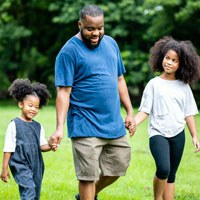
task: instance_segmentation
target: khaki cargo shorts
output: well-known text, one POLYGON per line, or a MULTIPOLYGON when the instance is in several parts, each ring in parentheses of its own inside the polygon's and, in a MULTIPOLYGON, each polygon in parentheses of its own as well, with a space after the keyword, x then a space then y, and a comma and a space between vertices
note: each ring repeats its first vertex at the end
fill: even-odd
POLYGON ((100 169, 103 176, 124 176, 129 165, 131 157, 131 149, 130 145, 126 136, 121 137, 116 139, 109 139, 93 137, 75 138, 71 138, 74 162, 76 174, 78 180, 95 181, 99 179, 99 175, 100 169))

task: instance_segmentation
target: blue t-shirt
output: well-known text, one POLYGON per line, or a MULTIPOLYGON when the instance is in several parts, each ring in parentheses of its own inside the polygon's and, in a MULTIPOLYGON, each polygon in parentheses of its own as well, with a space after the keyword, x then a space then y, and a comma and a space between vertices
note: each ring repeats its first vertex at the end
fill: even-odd
POLYGON ((113 138, 117 138, 126 134, 125 127, 120 112, 120 99, 118 89, 118 77, 125 73, 125 70, 117 43, 111 37, 104 35, 98 47, 92 50, 87 47, 84 42, 79 39, 75 36, 68 41, 66 43, 57 55, 55 67, 55 86, 70 86, 72 87, 70 99, 70 104, 67 117, 68 137, 90 137, 113 138))

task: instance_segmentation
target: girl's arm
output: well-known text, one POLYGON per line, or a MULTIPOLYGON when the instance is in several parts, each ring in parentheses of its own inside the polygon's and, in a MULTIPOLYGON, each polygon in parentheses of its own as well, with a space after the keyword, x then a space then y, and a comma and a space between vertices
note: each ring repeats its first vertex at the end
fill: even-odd
POLYGON ((8 168, 8 164, 10 159, 11 153, 12 152, 4 152, 3 160, 2 169, 1 175, 0 178, 3 180, 1 181, 7 182, 7 176, 10 180, 10 176, 8 168))
POLYGON ((196 152, 200 151, 200 144, 198 140, 197 132, 196 127, 194 116, 187 116, 185 119, 189 130, 193 140, 193 145, 194 143, 195 148, 197 148, 195 152, 196 152))
POLYGON ((53 147, 52 149, 51 147, 48 143, 45 137, 45 131, 43 126, 41 124, 40 137, 40 148, 42 152, 46 152, 52 150, 54 151, 53 147))
POLYGON ((46 152, 51 150, 51 146, 50 148, 49 144, 45 144, 41 146, 40 147, 42 152, 46 152))
POLYGON ((137 126, 145 120, 145 119, 150 115, 144 112, 140 111, 139 111, 136 116, 135 119, 136 123, 136 127, 137 126))

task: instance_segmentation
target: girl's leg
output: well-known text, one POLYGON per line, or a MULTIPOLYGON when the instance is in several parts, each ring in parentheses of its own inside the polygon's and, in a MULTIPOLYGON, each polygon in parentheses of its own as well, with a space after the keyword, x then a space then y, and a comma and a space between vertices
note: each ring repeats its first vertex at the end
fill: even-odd
POLYGON ((21 200, 35 200, 36 198, 35 187, 31 187, 27 186, 29 187, 25 186, 26 187, 19 185, 19 189, 20 195, 21 200))
POLYGON ((175 183, 167 183, 167 185, 165 189, 165 191, 163 195, 163 200, 174 200, 175 187, 175 183))
POLYGON ((154 199, 156 200, 160 200, 162 197, 164 193, 167 183, 167 179, 169 175, 170 169, 170 158, 169 143, 167 139, 162 136, 158 135, 157 135, 150 138, 150 149, 155 161, 156 165, 156 174, 154 178, 154 199))
POLYGON ((176 136, 169 139, 170 147, 170 162, 171 166, 170 173, 168 179, 168 183, 164 194, 163 197, 164 200, 172 200, 174 199, 175 185, 175 178, 177 170, 181 160, 184 148, 185 140, 185 134, 183 130, 181 133, 176 136))
POLYGON ((14 178, 19 187, 19 191, 21 200, 37 200, 40 199, 36 197, 36 187, 35 183, 33 179, 33 175, 32 171, 28 168, 28 166, 23 165, 23 167, 18 164, 17 169, 13 167, 11 167, 11 170, 14 178), (17 171, 18 169, 18 173, 17 171))
POLYGON ((157 178, 156 174, 154 177, 153 185, 154 191, 154 200, 160 200, 163 195, 164 192, 167 184, 167 179, 162 180, 162 179, 157 178))

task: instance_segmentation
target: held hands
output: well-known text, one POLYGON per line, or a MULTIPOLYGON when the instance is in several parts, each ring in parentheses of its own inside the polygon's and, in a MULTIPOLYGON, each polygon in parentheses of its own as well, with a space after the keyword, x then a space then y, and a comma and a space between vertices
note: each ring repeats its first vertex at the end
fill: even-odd
POLYGON ((200 151, 200 144, 197 137, 194 137, 193 140, 194 147, 196 148, 195 152, 196 152, 200 151))
POLYGON ((48 141, 48 143, 51 148, 51 150, 55 152, 58 148, 58 146, 59 146, 62 139, 64 135, 64 131, 56 130, 51 136, 48 141))
POLYGON ((8 182, 7 177, 10 179, 10 175, 8 169, 2 169, 2 172, 0 177, 3 182, 8 182))
POLYGON ((135 119, 133 115, 134 114, 128 114, 126 118, 124 124, 125 122, 125 126, 128 130, 130 134, 130 137, 132 137, 136 131, 136 126, 135 119))

